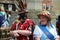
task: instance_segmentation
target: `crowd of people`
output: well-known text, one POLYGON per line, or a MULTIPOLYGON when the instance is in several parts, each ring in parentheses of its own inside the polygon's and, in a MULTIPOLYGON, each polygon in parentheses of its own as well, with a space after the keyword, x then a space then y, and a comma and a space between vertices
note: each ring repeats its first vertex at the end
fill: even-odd
MULTIPOLYGON (((17 40, 59 40, 59 37, 57 33, 56 28, 51 21, 51 16, 49 12, 45 10, 46 11, 41 11, 38 13, 37 14, 38 20, 39 18, 39 23, 36 25, 30 18, 29 20, 27 14, 28 12, 24 10, 22 11, 20 11, 18 15, 19 16, 18 19, 16 19, 13 23, 11 28, 10 29, 10 34, 11 38, 7 40, 14 40, 12 39, 16 40, 14 39, 17 38, 17 40)), ((0 8, 0 29, 1 27, 5 28, 9 28, 10 19, 9 21, 10 14, 10 11, 5 11, 0 8)), ((60 19, 60 15, 58 18, 58 20, 57 24, 60 24, 59 23, 60 19)), ((57 25, 58 31, 59 33, 60 31, 58 30, 60 30, 58 25, 57 25)))

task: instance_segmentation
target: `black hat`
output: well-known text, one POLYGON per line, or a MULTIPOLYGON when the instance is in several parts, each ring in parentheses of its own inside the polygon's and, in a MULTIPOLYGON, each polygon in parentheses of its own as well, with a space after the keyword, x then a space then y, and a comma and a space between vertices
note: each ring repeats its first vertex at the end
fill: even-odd
POLYGON ((29 12, 25 10, 24 11, 20 11, 18 15, 19 15, 19 19, 21 19, 25 20, 27 18, 27 14, 25 14, 29 12))
POLYGON ((24 14, 28 13, 28 10, 23 10, 18 12, 20 13, 17 15, 24 14))

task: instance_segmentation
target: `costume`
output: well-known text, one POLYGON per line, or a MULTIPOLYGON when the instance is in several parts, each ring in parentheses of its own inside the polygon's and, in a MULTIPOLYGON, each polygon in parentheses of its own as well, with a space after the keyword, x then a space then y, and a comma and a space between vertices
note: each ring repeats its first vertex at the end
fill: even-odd
POLYGON ((43 25, 39 24, 40 25, 36 25, 35 28, 33 35, 34 33, 34 37, 40 37, 41 40, 54 40, 55 38, 59 38, 59 36, 57 34, 55 26, 52 24, 50 24, 49 28, 47 25, 43 25))
POLYGON ((37 14, 37 15, 40 20, 39 24, 35 26, 35 29, 33 35, 34 35, 34 39, 37 37, 41 39, 39 40, 55 40, 55 38, 59 38, 59 36, 57 34, 55 26, 52 24, 51 19, 50 13, 47 11, 41 11, 41 12, 37 14), (44 19, 42 23, 42 21, 41 19, 44 19), (43 24, 45 21, 47 23, 43 24), (43 18, 44 16, 46 18, 43 18), (47 20, 46 21, 46 19, 47 19, 47 20), (41 18, 41 17, 42 17, 42 18, 41 18))
MULTIPOLYGON (((32 28, 34 24, 32 20, 28 19, 27 18, 23 24, 21 24, 20 20, 16 20, 12 25, 11 31, 12 30, 27 30, 32 31, 32 28)), ((27 36, 26 36, 19 34, 20 36, 16 38, 19 40, 27 40, 27 36)), ((31 36, 30 39, 32 36, 31 34, 31 36)), ((31 38, 30 40, 32 40, 31 38)))
POLYGON ((5 27, 6 23, 6 18, 7 20, 6 13, 2 11, 0 13, 0 27, 5 27), (4 25, 4 23, 5 23, 5 24, 4 25))

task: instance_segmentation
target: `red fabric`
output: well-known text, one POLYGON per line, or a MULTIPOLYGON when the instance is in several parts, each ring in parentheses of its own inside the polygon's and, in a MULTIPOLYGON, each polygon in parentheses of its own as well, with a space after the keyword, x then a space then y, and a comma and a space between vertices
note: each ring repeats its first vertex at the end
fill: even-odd
POLYGON ((17 24, 16 20, 12 25, 11 30, 16 30, 16 22, 17 24))
MULTIPOLYGON (((18 30, 29 30, 30 32, 31 28, 32 27, 28 27, 29 25, 32 26, 34 25, 33 21, 28 19, 26 19, 26 20, 23 24, 19 23, 18 26, 18 30)), ((27 37, 22 35, 21 35, 16 39, 21 40, 27 40, 27 37)), ((16 28, 17 21, 16 23, 15 21, 12 25, 12 30, 15 30, 16 28)), ((32 39, 31 38, 31 40, 32 40, 32 39)))

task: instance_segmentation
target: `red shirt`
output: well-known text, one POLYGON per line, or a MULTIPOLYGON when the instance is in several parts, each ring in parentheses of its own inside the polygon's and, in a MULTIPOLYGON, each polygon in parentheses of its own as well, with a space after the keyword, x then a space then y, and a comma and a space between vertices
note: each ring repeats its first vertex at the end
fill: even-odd
MULTIPOLYGON (((10 29, 15 30, 27 30, 31 31, 33 29, 31 29, 34 24, 32 20, 26 19, 24 23, 22 25, 21 22, 16 21, 12 24, 12 28, 10 29)), ((26 36, 19 34, 20 36, 16 38, 19 40, 27 40, 27 36, 26 36)), ((30 40, 34 40, 33 39, 31 34, 31 38, 29 35, 30 39, 30 40)))

